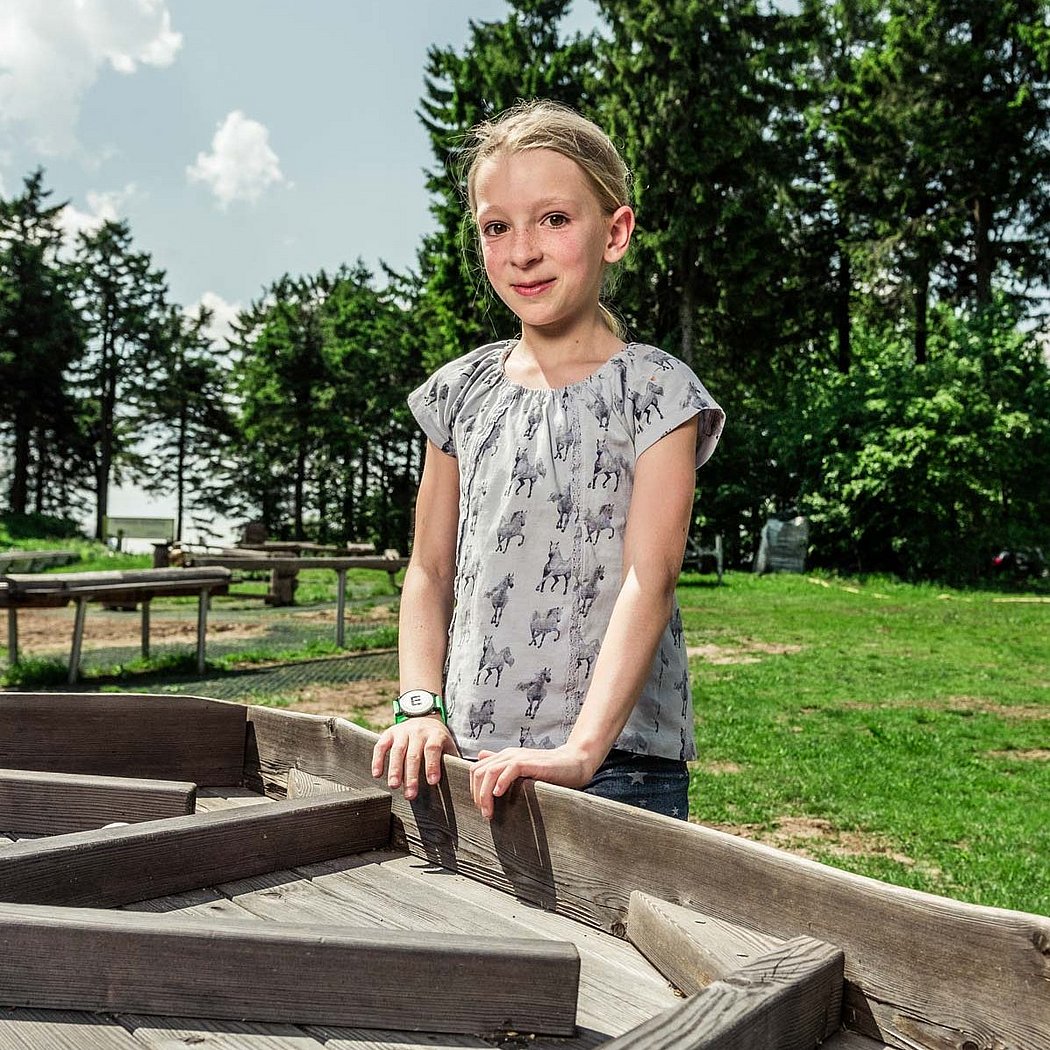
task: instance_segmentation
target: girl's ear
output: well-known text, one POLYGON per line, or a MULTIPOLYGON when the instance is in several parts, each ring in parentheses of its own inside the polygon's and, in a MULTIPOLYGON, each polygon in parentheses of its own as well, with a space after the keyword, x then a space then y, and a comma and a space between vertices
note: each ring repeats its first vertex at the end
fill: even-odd
POLYGON ((604 262, 613 263, 620 261, 627 252, 635 225, 635 216, 630 206, 624 205, 619 208, 609 217, 608 226, 609 233, 604 254, 604 262))

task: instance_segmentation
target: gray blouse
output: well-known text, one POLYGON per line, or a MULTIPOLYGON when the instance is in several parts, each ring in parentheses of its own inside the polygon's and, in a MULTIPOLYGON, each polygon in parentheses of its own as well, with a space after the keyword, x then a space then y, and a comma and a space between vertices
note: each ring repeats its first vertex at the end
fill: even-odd
MULTIPOLYGON (((407 399, 410 408, 429 440, 459 461, 460 495, 455 602, 445 672, 445 694, 450 726, 463 755, 514 746, 554 747, 564 743, 577 717, 619 589, 625 526, 637 457, 687 419, 700 415, 696 466, 711 457, 726 418, 692 371, 669 354, 650 346, 631 343, 586 379, 559 389, 529 389, 507 379, 503 364, 515 341, 488 344, 441 367, 407 399)), ((677 759, 695 758, 691 696, 680 609, 676 601, 641 695, 615 747, 638 753, 677 759)))

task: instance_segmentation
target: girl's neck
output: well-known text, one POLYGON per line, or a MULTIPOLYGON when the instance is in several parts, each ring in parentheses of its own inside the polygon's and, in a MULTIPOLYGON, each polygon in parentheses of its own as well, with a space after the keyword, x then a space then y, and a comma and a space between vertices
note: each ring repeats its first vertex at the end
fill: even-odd
POLYGON ((507 356, 504 366, 505 374, 520 385, 533 388, 559 388, 570 385, 589 376, 624 348, 624 344, 599 317, 593 326, 571 332, 555 333, 523 327, 522 335, 507 356))

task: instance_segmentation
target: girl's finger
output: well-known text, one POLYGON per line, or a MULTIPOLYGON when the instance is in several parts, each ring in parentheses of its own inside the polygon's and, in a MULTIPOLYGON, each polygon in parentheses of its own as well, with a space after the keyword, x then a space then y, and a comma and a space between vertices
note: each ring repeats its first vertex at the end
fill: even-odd
POLYGON ((422 756, 420 743, 413 738, 407 749, 404 770, 404 797, 409 800, 415 798, 418 790, 419 771, 422 756))
POLYGON ((404 768, 405 753, 407 749, 407 742, 402 736, 394 741, 389 753, 388 766, 388 786, 394 790, 400 786, 404 768))
POLYGON ((391 746, 391 740, 388 733, 384 732, 380 736, 373 750, 371 772, 373 777, 378 777, 382 775, 383 769, 387 755, 391 746))

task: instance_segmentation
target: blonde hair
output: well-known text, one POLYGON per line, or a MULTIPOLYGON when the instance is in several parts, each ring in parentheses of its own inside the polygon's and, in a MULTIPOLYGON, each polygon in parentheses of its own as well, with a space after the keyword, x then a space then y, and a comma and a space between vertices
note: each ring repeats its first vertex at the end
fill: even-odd
MULTIPOLYGON (((569 107, 553 101, 540 99, 519 102, 491 119, 481 122, 471 129, 461 160, 465 178, 467 203, 471 217, 476 216, 476 178, 481 163, 493 157, 539 149, 552 150, 575 162, 583 172, 602 211, 609 215, 630 202, 630 172, 607 134, 598 126, 569 107)), ((598 303, 603 321, 618 338, 625 339, 627 334, 624 324, 603 302, 598 303)))

